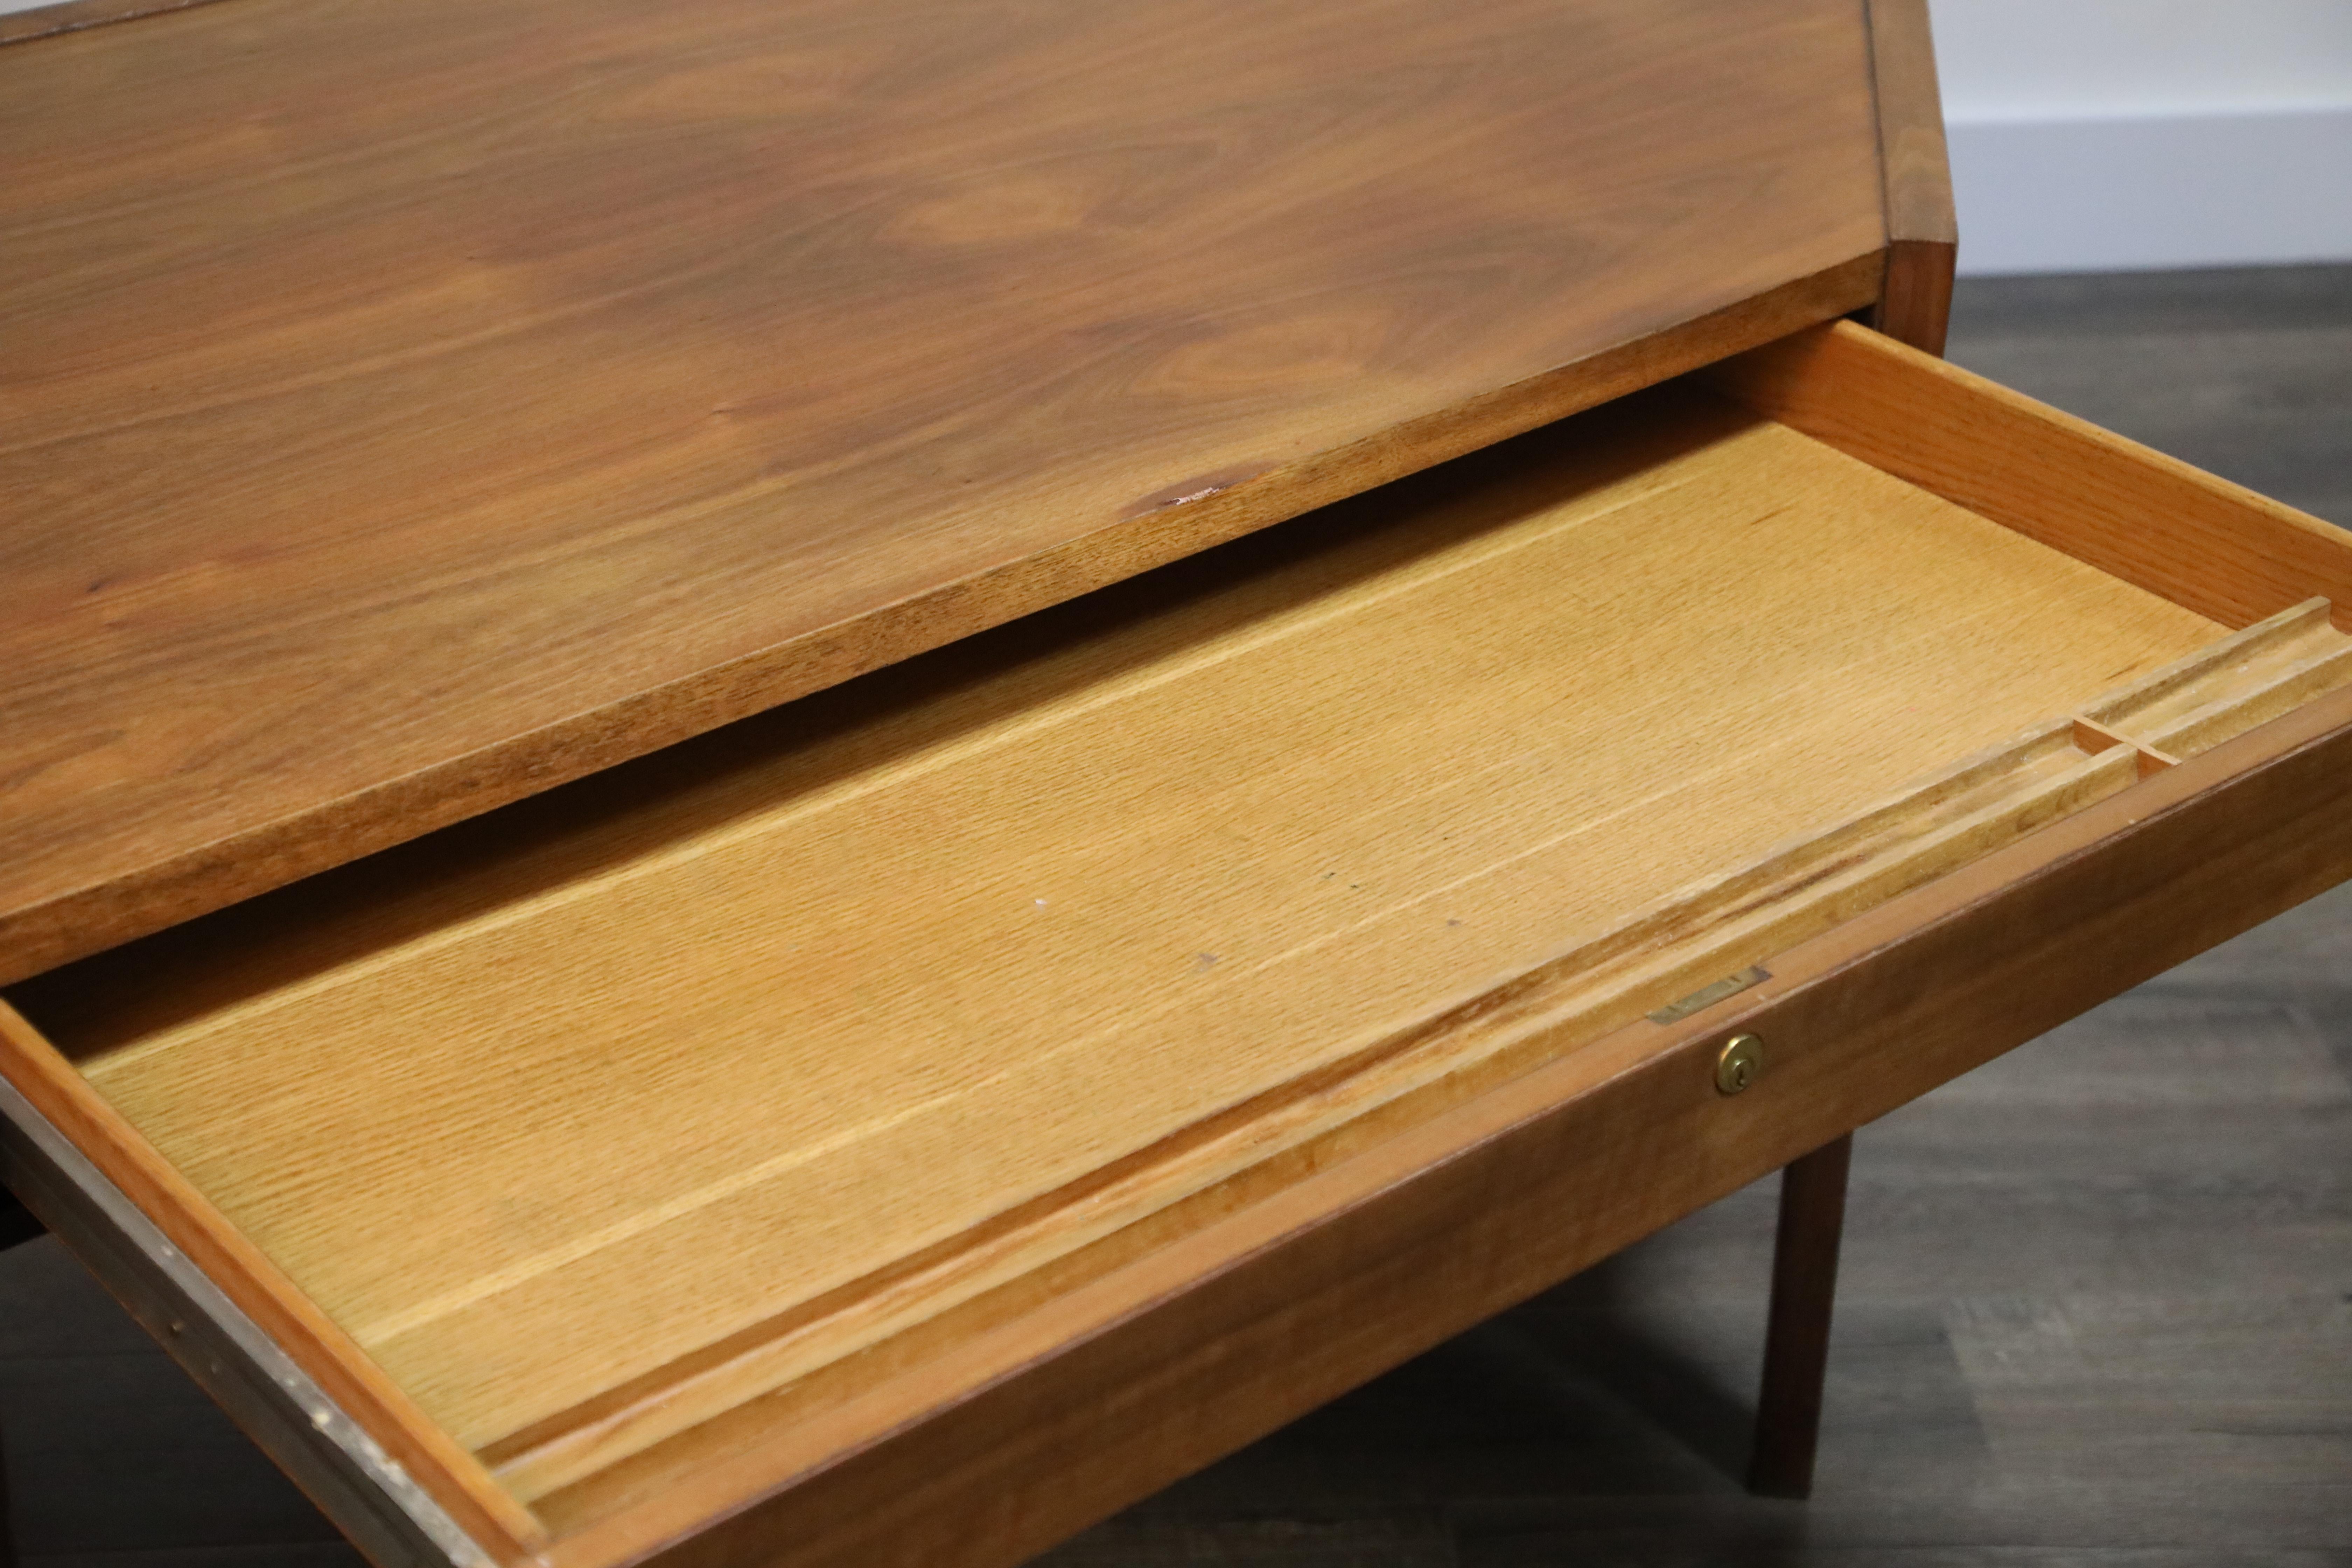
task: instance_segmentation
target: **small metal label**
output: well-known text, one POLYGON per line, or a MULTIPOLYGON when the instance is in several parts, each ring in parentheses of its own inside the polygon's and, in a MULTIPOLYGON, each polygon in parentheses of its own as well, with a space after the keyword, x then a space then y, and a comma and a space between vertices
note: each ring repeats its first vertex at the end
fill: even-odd
POLYGON ((1668 1026, 1769 978, 1769 973, 1759 966, 1750 966, 1698 990, 1647 1015, 1651 1022, 1668 1026))

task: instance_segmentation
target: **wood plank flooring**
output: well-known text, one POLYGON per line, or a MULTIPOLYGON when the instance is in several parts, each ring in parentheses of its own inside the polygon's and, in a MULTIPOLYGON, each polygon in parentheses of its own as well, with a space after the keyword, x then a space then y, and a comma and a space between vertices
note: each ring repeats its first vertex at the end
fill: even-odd
MULTIPOLYGON (((2313 902, 1866 1130, 1859 1139, 1818 1491, 1809 1505, 1749 1499, 1738 1487, 1760 1341, 1773 1193, 1769 1184, 1738 1194, 1048 1554, 1050 1568, 1523 1568, 1542 1564, 1900 1564, 1904 1568, 2352 1568, 2352 889, 2313 902)), ((2352 517, 2352 268, 1963 284, 1952 349, 1956 360, 2341 521, 2352 517)), ((0 1255, 0 1422, 25 1560, 46 1568, 306 1568, 359 1559, 47 1239, 0 1255)))

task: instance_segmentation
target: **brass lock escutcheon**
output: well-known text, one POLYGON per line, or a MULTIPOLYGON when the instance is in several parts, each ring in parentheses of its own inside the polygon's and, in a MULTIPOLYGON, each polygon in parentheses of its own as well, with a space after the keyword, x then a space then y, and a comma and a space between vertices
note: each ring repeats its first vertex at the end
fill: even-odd
POLYGON ((1725 1095, 1738 1094, 1751 1085, 1760 1074, 1764 1062, 1762 1041, 1753 1034, 1733 1036, 1722 1047, 1715 1069, 1716 1087, 1725 1095))

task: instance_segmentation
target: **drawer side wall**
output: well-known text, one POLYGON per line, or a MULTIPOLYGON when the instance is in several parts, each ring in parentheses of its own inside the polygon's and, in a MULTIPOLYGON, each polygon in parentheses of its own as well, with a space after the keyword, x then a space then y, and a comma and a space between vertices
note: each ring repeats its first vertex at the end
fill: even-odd
POLYGON ((2315 595, 2331 600, 2338 626, 2352 631, 2352 534, 1848 321, 1808 330, 1709 368, 1701 377, 1760 412, 1873 466, 2233 629, 2264 619, 2315 595))

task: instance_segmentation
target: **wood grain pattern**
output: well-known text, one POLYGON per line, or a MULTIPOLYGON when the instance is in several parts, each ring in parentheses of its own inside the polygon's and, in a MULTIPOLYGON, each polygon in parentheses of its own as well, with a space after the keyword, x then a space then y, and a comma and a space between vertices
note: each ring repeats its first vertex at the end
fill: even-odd
POLYGON ((1958 236, 1949 176, 1948 147, 1927 0, 1866 0, 1888 245, 1885 286, 1870 320, 1877 330, 1933 355, 1943 353, 1948 323, 1958 236))
POLYGON ((0 15, 0 45, 23 44, 119 23, 152 17, 211 3, 215 0, 65 0, 59 4, 42 5, 0 15))
POLYGON ((2231 626, 2249 626, 2316 595, 2331 600, 2337 625, 2352 630, 2352 534, 2036 402, 1861 327, 1841 322, 1801 333, 1708 371, 1708 380, 1763 412, 1964 507, 2231 626))
POLYGON ((862 1405, 738 1453, 592 1527, 561 1536, 548 1554, 555 1568, 605 1568, 662 1547, 665 1568, 756 1562, 785 1568, 918 1562, 950 1568, 1003 1568, 1661 1226, 2352 874, 2352 815, 2342 811, 2342 781, 2352 765, 2352 692, 2336 692, 1783 954, 1764 986, 1668 1029, 1639 1022, 1014 1323, 873 1391, 862 1405), (1760 1085, 1730 1100, 1712 1088, 1714 1047, 1735 1028, 1762 1033, 1783 1058, 1760 1085), (702 1528, 749 1497, 759 1505, 702 1528))
POLYGON ((0 731, 0 975, 18 976, 361 854, 1370 486, 1874 298, 1884 237, 1864 36, 1852 0, 1434 4, 1160 0, 1123 6, 602 0, 237 0, 0 52, 10 354, 0 390, 0 487, 10 498, 0 731))
MULTIPOLYGON (((1791 433, 1684 387, 1649 395, 1297 529, 1200 566, 1173 599, 1081 606, 1091 634, 1029 652, 995 674, 909 703, 920 668, 772 721, 742 766, 634 799, 604 819, 347 909, 307 890, 22 988, 26 1005, 110 1098, 464 1444, 498 1450, 506 1480, 533 1498, 1207 1190, 1325 1127, 1364 1116, 1368 1056, 1543 964, 1576 973, 1594 1033, 1748 961, 1723 944, 1792 941, 1784 899, 1824 923, 1933 870, 1907 844, 1958 857, 2131 780, 2128 756, 2082 771, 2065 723, 1997 769, 1975 768, 1882 822, 1873 804, 1923 774, 2216 639, 2219 628, 1791 433), (1782 865, 1773 847, 1850 821, 1860 831, 1782 865), (593 1402, 658 1373, 666 1386, 605 1414, 593 1402)), ((1380 1092, 1466 1072, 1474 1029, 1380 1092)))

